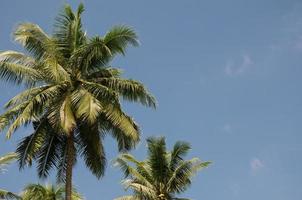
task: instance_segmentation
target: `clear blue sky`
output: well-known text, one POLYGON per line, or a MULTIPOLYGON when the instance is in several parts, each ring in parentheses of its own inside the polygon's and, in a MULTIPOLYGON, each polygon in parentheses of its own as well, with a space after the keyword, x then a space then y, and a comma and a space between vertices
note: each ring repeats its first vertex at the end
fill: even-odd
MULTIPOLYGON (((125 76, 140 80, 154 93, 160 105, 156 111, 137 105, 125 104, 125 108, 141 125, 143 132, 142 143, 132 153, 142 159, 145 154, 145 138, 151 135, 165 135, 170 147, 176 140, 185 140, 192 143, 193 149, 188 157, 197 156, 205 160, 212 160, 215 164, 198 174, 185 196, 197 200, 302 200, 302 194, 302 63, 302 0, 233 0, 227 1, 207 0, 173 1, 109 0, 86 0, 85 4, 84 25, 89 35, 104 34, 109 27, 116 24, 126 24, 134 27, 140 37, 141 47, 129 49, 126 57, 120 57, 112 64, 125 70, 125 76)), ((2 0, 0 4, 0 50, 21 50, 12 40, 11 31, 18 22, 25 21, 37 23, 48 32, 51 32, 52 22, 58 11, 65 2, 71 2, 75 8, 79 1, 46 0, 34 1, 2 0)), ((75 168, 74 183, 89 200, 109 200, 125 193, 120 185, 121 175, 118 170, 108 165, 106 176, 98 182, 80 161, 75 168)), ((17 192, 27 183, 38 181, 34 168, 24 170, 19 172, 17 166, 11 165, 5 175, 1 173, 0 188, 4 188, 17 192)), ((0 134, 0 155, 15 149, 17 140, 30 133, 30 129, 21 128, 10 141, 4 141, 4 134, 0 134)), ((0 88, 0 105, 17 93, 19 89, 2 82, 0 88)), ((111 138, 106 138, 106 150, 109 161, 117 156, 116 145, 111 138)))

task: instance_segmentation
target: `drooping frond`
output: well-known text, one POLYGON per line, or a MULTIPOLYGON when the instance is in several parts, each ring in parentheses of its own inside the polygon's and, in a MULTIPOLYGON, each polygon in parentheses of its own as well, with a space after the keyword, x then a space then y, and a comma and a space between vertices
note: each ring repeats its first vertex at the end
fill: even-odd
POLYGON ((139 45, 138 37, 133 29, 127 26, 115 26, 109 30, 104 37, 104 42, 110 51, 112 55, 119 54, 125 54, 125 51, 128 45, 137 46, 139 45))
POLYGON ((54 97, 61 94, 64 90, 65 87, 66 89, 66 84, 64 83, 62 84, 52 86, 41 92, 32 98, 11 109, 2 115, 0 117, 0 127, 5 128, 12 120, 12 123, 9 128, 7 132, 7 138, 10 138, 11 134, 19 127, 22 125, 26 124, 32 120, 34 120, 42 113, 43 109, 47 108, 51 103, 49 102, 53 101, 54 97), (19 108, 17 111, 14 109, 19 108))
POLYGON ((15 40, 18 42, 36 58, 39 59, 46 55, 54 54, 53 49, 53 42, 51 39, 38 25, 30 23, 22 23, 17 26, 17 27, 14 33, 15 40))
POLYGON ((36 60, 31 57, 28 56, 23 53, 15 51, 9 50, 8 51, 4 51, 0 53, 0 60, 3 61, 19 64, 30 67, 32 67, 36 64, 36 60))
POLYGON ((16 159, 17 157, 16 153, 12 153, 14 152, 10 153, 9 153, 5 155, 0 157, 0 167, 1 167, 10 163, 16 159))
MULTIPOLYGON (((60 120, 61 126, 64 131, 67 135, 70 134, 73 129, 74 129, 76 125, 76 121, 72 107, 72 104, 71 99, 69 95, 68 94, 62 103, 59 112, 60 116, 60 120)), ((52 123, 56 123, 58 122, 54 122, 52 123)))
POLYGON ((142 83, 132 80, 128 80, 117 78, 98 78, 100 79, 96 80, 97 82, 117 92, 126 100, 133 102, 138 102, 145 106, 147 106, 155 108, 156 106, 156 101, 154 97, 147 90, 142 83))
POLYGON ((34 67, 36 63, 31 59, 27 57, 26 57, 20 53, 10 51, 0 52, 0 77, 5 80, 8 81, 18 84, 23 83, 21 82, 28 84, 34 84, 35 82, 43 80, 43 78, 39 72, 32 67, 34 67))
POLYGON ((9 108, 13 106, 15 106, 22 103, 23 102, 29 100, 31 98, 32 98, 40 93, 46 89, 47 89, 51 86, 46 85, 48 86, 43 86, 32 88, 30 88, 20 93, 11 99, 5 104, 5 108, 9 108))
POLYGON ((57 162, 57 167, 56 165, 57 170, 56 179, 58 183, 64 183, 66 182, 66 178, 67 160, 68 157, 67 152, 67 144, 66 137, 62 137, 61 140, 61 145, 59 145, 57 151, 58 149, 58 154, 60 159, 57 162))
POLYGON ((92 126, 88 124, 83 123, 79 123, 77 134, 76 133, 78 143, 80 150, 81 153, 85 161, 86 165, 95 176, 99 178, 104 175, 105 170, 106 162, 104 147, 103 147, 101 134, 99 132, 97 125, 92 126))
POLYGON ((37 155, 36 158, 38 165, 37 164, 37 169, 39 177, 44 178, 46 178, 49 174, 50 170, 56 167, 57 162, 61 159, 59 154, 58 151, 60 145, 62 145, 61 139, 60 135, 55 132, 48 130, 48 135, 47 133, 45 137, 42 146, 37 155))
POLYGON ((16 151, 18 155, 18 161, 20 170, 21 169, 25 167, 27 165, 31 166, 32 162, 33 159, 37 156, 37 152, 39 152, 45 140, 46 135, 48 130, 46 129, 47 125, 47 120, 43 119, 39 122, 34 122, 34 133, 24 138, 18 143, 16 151))
POLYGON ((0 199, 9 200, 22 200, 22 198, 16 194, 13 193, 5 190, 0 189, 0 199))
POLYGON ((103 107, 105 108, 104 115, 106 116, 107 120, 109 120, 111 124, 118 128, 121 131, 128 137, 133 138, 131 139, 135 142, 137 142, 139 141, 140 133, 138 128, 136 125, 136 124, 132 118, 128 116, 118 108, 117 108, 112 105, 107 105, 103 107))
POLYGON ((101 112, 102 107, 101 106, 99 102, 91 93, 84 89, 80 89, 82 90, 77 90, 76 92, 72 93, 71 100, 72 98, 72 102, 75 106, 75 114, 78 119, 86 120, 91 124, 95 123, 101 112))
MULTIPOLYGON (((111 131, 110 133, 112 134, 113 138, 115 138, 118 144, 118 149, 121 153, 122 152, 128 151, 134 148, 138 142, 137 140, 133 140, 133 138, 127 134, 124 133, 120 128, 116 127, 115 127, 111 125, 111 131)), ((137 124, 133 121, 133 124, 132 124, 135 130, 139 130, 136 132, 140 133, 140 130, 137 124)))

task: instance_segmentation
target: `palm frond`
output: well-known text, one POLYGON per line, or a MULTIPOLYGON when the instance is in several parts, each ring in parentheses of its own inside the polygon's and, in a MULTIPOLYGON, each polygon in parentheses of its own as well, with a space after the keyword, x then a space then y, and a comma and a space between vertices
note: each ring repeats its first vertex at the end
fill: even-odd
POLYGON ((78 145, 81 153, 85 161, 86 165, 94 175, 98 178, 99 178, 104 175, 106 163, 106 160, 104 148, 102 143, 102 139, 97 126, 92 126, 88 124, 82 123, 79 124, 77 136, 79 141, 78 145))
POLYGON ((117 92, 126 100, 134 102, 140 102, 142 105, 151 107, 155 108, 156 106, 156 101, 154 97, 147 90, 142 83, 132 80, 128 80, 117 78, 98 78, 97 82, 117 92))
POLYGON ((120 168, 123 172, 125 176, 126 177, 130 176, 135 182, 143 185, 147 187, 153 189, 151 190, 156 190, 150 181, 150 175, 149 173, 146 177, 145 174, 140 172, 142 171, 138 169, 139 167, 142 168, 143 164, 136 160, 135 159, 134 157, 129 154, 122 154, 115 160, 114 165, 120 167, 120 168), (128 164, 130 162, 135 163, 136 167, 133 167, 128 164))
POLYGON ((164 183, 167 178, 168 178, 169 169, 169 165, 166 154, 167 155, 165 139, 164 137, 157 138, 153 137, 151 137, 147 139, 148 147, 148 161, 147 161, 151 168, 152 174, 153 179, 158 183, 164 183))
POLYGON ((179 163, 179 162, 183 161, 183 157, 186 156, 186 155, 191 148, 190 144, 186 142, 181 141, 177 141, 179 142, 176 142, 173 148, 173 149, 170 154, 171 156, 169 169, 173 172, 179 163))
POLYGON ((76 90, 72 93, 71 100, 75 108, 75 113, 76 117, 85 121, 86 121, 87 119, 88 123, 92 124, 95 123, 101 112, 102 107, 101 106, 99 102, 91 93, 86 90, 82 89, 78 90, 76 90))
POLYGON ((67 85, 65 83, 61 84, 52 86, 45 90, 39 93, 35 96, 29 100, 17 106, 19 109, 20 105, 22 107, 18 110, 16 112, 14 108, 13 108, 5 113, 4 115, 0 116, 0 124, 2 122, 3 126, 4 127, 9 124, 9 123, 12 119, 13 121, 9 128, 7 132, 7 138, 10 138, 13 132, 19 127, 24 124, 28 124, 31 120, 35 120, 39 114, 41 114, 42 110, 46 108, 46 107, 50 105, 50 101, 54 99, 52 98, 58 95, 59 95, 63 92, 67 85), (15 119, 13 117, 17 116, 15 119), (1 120, 3 118, 3 122, 1 120))
POLYGON ((167 184, 168 191, 171 192, 175 192, 179 193, 185 191, 187 188, 191 183, 191 178, 197 171, 202 169, 206 167, 211 163, 209 162, 202 162, 197 158, 193 158, 193 159, 185 161, 183 161, 178 165, 167 184))
POLYGON ((22 200, 22 198, 16 194, 13 193, 5 190, 0 189, 0 198, 6 200, 22 200))
POLYGON ((112 55, 111 51, 110 50, 106 45, 101 37, 97 36, 90 38, 89 40, 86 44, 81 46, 72 56, 73 61, 80 64, 78 65, 80 66, 82 71, 87 73, 88 72, 99 68, 99 66, 103 66, 108 63, 112 55))
POLYGON ((56 49, 56 45, 52 39, 41 29, 38 25, 30 23, 22 23, 17 26, 17 27, 14 33, 15 40, 21 44, 27 50, 37 59, 39 60, 43 57, 49 57, 49 56, 58 58, 62 56, 59 53, 56 49))
POLYGON ((66 178, 67 160, 68 157, 67 152, 67 139, 66 137, 62 137, 61 140, 61 145, 59 145, 57 151, 58 149, 58 154, 60 158, 57 162, 57 167, 56 165, 57 170, 56 179, 58 183, 64 183, 66 182, 66 178))
POLYGON ((75 128, 76 124, 76 120, 73 112, 72 105, 71 101, 70 96, 66 96, 66 97, 62 104, 59 112, 60 114, 60 120, 61 126, 65 133, 68 134, 75 128))
POLYGON ((120 69, 108 67, 106 68, 101 68, 88 74, 87 79, 91 82, 100 78, 110 78, 114 77, 118 78, 122 74, 122 70, 120 69))
MULTIPOLYGON (((132 140, 134 139, 130 136, 126 134, 120 129, 111 125, 111 134, 116 140, 118 144, 118 149, 121 153, 122 152, 128 151, 134 148, 138 142, 137 140, 132 140)), ((140 133, 140 129, 138 125, 134 122, 133 121, 133 125, 136 130, 138 130, 138 133, 140 133)))
POLYGON ((20 93, 11 99, 5 104, 5 108, 9 108, 13 106, 15 106, 24 102, 25 101, 30 100, 28 99, 32 98, 42 92, 50 87, 51 86, 47 85, 45 86, 41 86, 33 88, 30 88, 20 93))
POLYGON ((46 135, 48 130, 46 129, 47 125, 47 119, 43 118, 40 122, 34 122, 34 131, 31 135, 27 136, 20 141, 17 146, 17 150, 16 151, 18 155, 18 161, 20 170, 21 169, 25 167, 27 165, 31 166, 32 162, 32 161, 37 155, 37 154, 40 150, 45 140, 46 135))
POLYGON ((72 8, 68 5, 66 5, 55 20, 54 33, 54 37, 56 40, 57 44, 59 47, 60 51, 64 56, 65 58, 69 58, 72 54, 81 44, 85 43, 86 39, 85 33, 83 32, 82 27, 81 19, 81 15, 84 10, 84 8, 83 3, 79 5, 76 15, 72 10, 72 8))
POLYGON ((152 188, 150 188, 142 184, 138 183, 135 182, 135 181, 128 179, 130 180, 127 180, 123 181, 123 186, 124 184, 125 188, 130 188, 141 195, 147 199, 157 199, 158 195, 157 196, 157 191, 152 188))
POLYGON ((0 166, 6 165, 12 162, 17 158, 17 154, 13 152, 9 153, 5 155, 0 157, 0 166))
POLYGON ((129 195, 127 196, 120 197, 113 199, 116 200, 142 200, 139 196, 135 195, 129 195))
POLYGON ((136 124, 132 118, 128 116, 118 108, 112 105, 111 105, 102 106, 105 108, 104 114, 106 117, 110 122, 112 124, 125 134, 125 135, 133 140, 133 142, 137 143, 139 140, 140 136, 140 132, 136 124))
POLYGON ((125 53, 125 51, 128 45, 137 46, 139 45, 138 37, 133 29, 127 26, 114 26, 108 31, 104 37, 104 42, 105 44, 111 52, 111 54, 115 55, 116 54, 120 54, 124 55, 125 53))
POLYGON ((38 174, 40 178, 46 178, 49 174, 50 170, 56 167, 58 160, 60 160, 60 156, 58 153, 58 148, 61 144, 61 139, 59 134, 51 130, 51 126, 49 126, 48 133, 44 139, 41 149, 39 151, 36 159, 38 164, 37 167, 38 174))
POLYGON ((0 78, 1 78, 7 81, 12 82, 16 84, 26 83, 27 84, 34 84, 38 81, 42 80, 42 76, 39 73, 39 72, 32 68, 25 65, 16 63, 10 62, 4 60, 0 60, 0 78))
POLYGON ((46 188, 39 184, 28 184, 24 189, 22 195, 23 200, 36 200, 43 199, 46 195, 47 193, 46 188))

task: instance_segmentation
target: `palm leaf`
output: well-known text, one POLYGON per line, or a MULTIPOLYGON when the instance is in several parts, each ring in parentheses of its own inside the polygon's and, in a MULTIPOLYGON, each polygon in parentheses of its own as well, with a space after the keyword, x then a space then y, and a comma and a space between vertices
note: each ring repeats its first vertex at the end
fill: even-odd
POLYGON ((5 190, 0 189, 0 196, 1 200, 2 198, 6 200, 22 200, 22 198, 16 194, 13 193, 5 190))
POLYGON ((99 178, 104 175, 106 163, 105 153, 102 142, 102 139, 99 132, 98 127, 92 126, 88 124, 81 123, 79 127, 78 128, 78 135, 77 133, 81 153, 85 161, 86 165, 95 176, 99 178))
POLYGON ((105 44, 111 52, 111 54, 123 54, 124 56, 126 48, 129 44, 133 46, 138 46, 139 44, 138 38, 136 34, 133 29, 127 26, 115 26, 109 30, 104 37, 104 42, 105 44))
POLYGON ((149 93, 142 83, 132 80, 126 80, 118 78, 100 78, 96 81, 105 86, 106 86, 114 91, 116 91, 126 100, 135 102, 139 102, 143 105, 155 108, 156 106, 156 101, 154 97, 149 93))

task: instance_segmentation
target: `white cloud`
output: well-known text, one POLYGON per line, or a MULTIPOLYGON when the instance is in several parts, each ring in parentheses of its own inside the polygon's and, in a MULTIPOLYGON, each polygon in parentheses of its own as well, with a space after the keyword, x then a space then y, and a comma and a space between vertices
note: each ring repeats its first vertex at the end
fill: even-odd
POLYGON ((244 54, 243 56, 242 54, 242 59, 241 63, 235 65, 233 60, 231 60, 226 63, 225 70, 225 74, 229 76, 234 76, 242 74, 246 72, 250 67, 253 63, 253 62, 250 56, 246 54, 244 54))
POLYGON ((253 158, 252 160, 251 158, 250 164, 250 168, 252 172, 256 172, 263 168, 264 168, 264 164, 263 161, 262 161, 258 158, 253 158))

